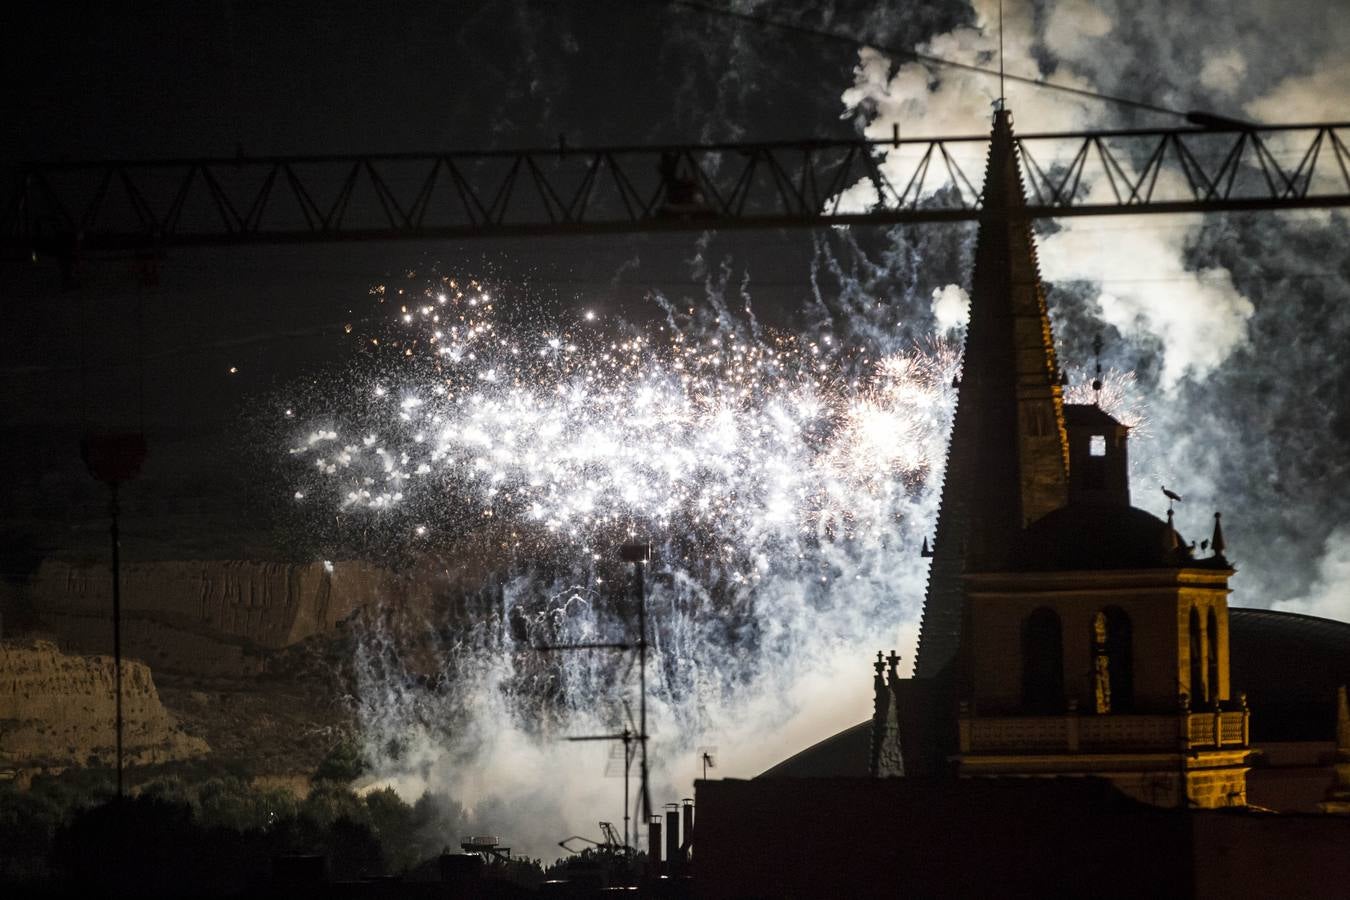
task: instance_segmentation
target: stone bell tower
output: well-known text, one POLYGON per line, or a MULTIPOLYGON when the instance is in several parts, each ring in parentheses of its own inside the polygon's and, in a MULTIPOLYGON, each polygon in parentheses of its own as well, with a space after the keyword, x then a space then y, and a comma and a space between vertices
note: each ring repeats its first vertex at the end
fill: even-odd
POLYGON ((1092 775, 1107 778, 1128 794, 1155 804, 1208 807, 1245 804, 1249 711, 1229 680, 1227 594, 1231 574, 1217 513, 1210 556, 1198 559, 1172 525, 1129 504, 1128 429, 1096 405, 1065 405, 1009 113, 995 112, 972 278, 970 321, 913 679, 883 678, 879 661, 872 771, 880 774, 955 772, 959 777, 1092 775), (901 765, 887 764, 889 747, 900 747, 901 765))
MULTIPOLYGON (((1071 493, 1084 498, 1046 516, 1024 531, 1004 571, 970 573, 965 580, 968 608, 963 650, 970 674, 958 701, 958 776, 1098 776, 1137 799, 1158 805, 1208 808, 1245 805, 1250 713, 1244 696, 1234 690, 1229 676, 1228 579, 1232 576, 1217 515, 1211 555, 1199 559, 1175 531, 1170 510, 1166 522, 1102 492, 1074 483, 1094 472, 1084 467, 1071 470, 1071 493)), ((1116 423, 1094 408, 1089 428, 1116 423)), ((1081 412, 1068 406, 1071 423, 1081 412)))

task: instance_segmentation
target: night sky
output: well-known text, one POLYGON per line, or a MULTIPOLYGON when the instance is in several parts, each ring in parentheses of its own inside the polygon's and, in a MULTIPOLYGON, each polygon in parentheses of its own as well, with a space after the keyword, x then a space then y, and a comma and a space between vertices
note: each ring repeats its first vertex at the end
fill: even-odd
MULTIPOLYGON (((549 3, 327 4, 44 4, 6 13, 0 166, 17 160, 499 148, 551 144, 563 133, 571 144, 847 136, 899 122, 907 134, 985 131, 995 85, 978 76, 878 62, 842 44, 736 23, 663 2, 572 2, 549 3)), ((151 459, 127 498, 126 553, 143 558, 277 555, 268 497, 283 484, 255 464, 279 447, 277 435, 256 425, 258 410, 297 381, 341 369, 354 352, 341 324, 373 315, 367 288, 404 270, 455 272, 514 284, 545 309, 590 309, 640 322, 655 315, 651 292, 701 301, 722 272, 768 322, 799 322, 816 290, 892 305, 903 328, 918 338, 934 330, 933 291, 967 279, 969 228, 949 227, 790 232, 169 251, 155 288, 142 288, 131 258, 95 254, 84 260, 79 290, 63 290, 55 264, 5 261, 0 269, 0 463, 8 474, 0 501, 7 574, 19 577, 42 555, 86 556, 101 549, 103 496, 78 464, 77 437, 90 428, 145 428, 151 459)), ((1108 364, 1134 372, 1153 424, 1137 442, 1136 503, 1159 513, 1162 481, 1188 495, 1178 523, 1199 538, 1214 507, 1225 510, 1239 605, 1296 601, 1295 607, 1350 619, 1343 574, 1350 568, 1349 411, 1350 269, 1342 213, 1078 221, 1052 237, 1047 224, 1041 252, 1063 357, 1072 368, 1089 366, 1091 336, 1105 333, 1108 364), (1157 289, 1130 270, 1150 264, 1157 289)), ((1349 71, 1338 49, 1349 35, 1335 4, 1138 4, 1008 3, 1008 69, 1181 109, 1206 109, 1263 121, 1346 118, 1349 71)), ((991 62, 990 4, 743 3, 733 8, 860 36, 880 46, 916 47, 970 62, 991 62)), ((1014 87, 1008 97, 1021 130, 1178 123, 1171 118, 1014 87)))

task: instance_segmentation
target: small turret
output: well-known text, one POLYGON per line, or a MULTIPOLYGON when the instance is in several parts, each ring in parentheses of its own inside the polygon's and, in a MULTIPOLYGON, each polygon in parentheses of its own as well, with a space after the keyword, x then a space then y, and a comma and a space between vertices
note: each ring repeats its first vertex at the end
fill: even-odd
POLYGON ((889 724, 890 693, 884 678, 885 664, 882 652, 878 650, 873 667, 875 672, 874 679, 874 711, 869 766, 869 770, 874 778, 880 775, 880 759, 889 724))
POLYGON ((899 656, 893 651, 885 658, 880 651, 873 665, 875 672, 874 684, 875 698, 869 771, 872 777, 889 777, 905 775, 903 758, 900 746, 898 707, 896 693, 900 680, 898 670, 899 656))
POLYGON ((1128 428, 1094 404, 1064 404, 1064 411, 1069 457, 1069 498, 1071 503, 1107 504, 1125 506, 1130 505, 1128 453, 1128 428))

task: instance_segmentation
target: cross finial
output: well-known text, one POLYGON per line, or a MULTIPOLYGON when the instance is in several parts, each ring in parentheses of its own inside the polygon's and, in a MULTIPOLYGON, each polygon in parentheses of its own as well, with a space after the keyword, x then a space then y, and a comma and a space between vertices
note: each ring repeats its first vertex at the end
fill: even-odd
POLYGON ((999 62, 1000 92, 997 109, 1002 110, 1006 108, 1006 98, 1004 72, 1004 37, 1003 14, 1003 1, 999 0, 999 62))

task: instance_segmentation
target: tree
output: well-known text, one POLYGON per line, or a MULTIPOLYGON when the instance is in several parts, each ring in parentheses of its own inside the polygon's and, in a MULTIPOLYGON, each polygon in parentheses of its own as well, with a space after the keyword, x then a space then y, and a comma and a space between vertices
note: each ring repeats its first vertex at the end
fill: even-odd
POLYGON ((344 739, 333 746, 320 762, 315 771, 314 777, 315 781, 336 781, 350 783, 367 771, 368 763, 361 751, 354 742, 344 739))

